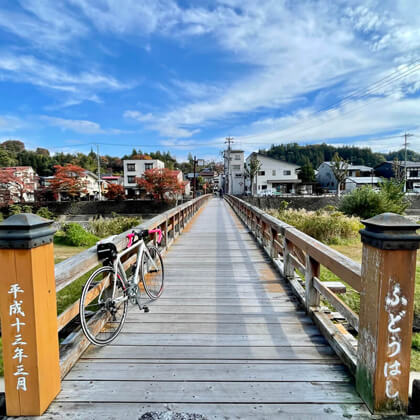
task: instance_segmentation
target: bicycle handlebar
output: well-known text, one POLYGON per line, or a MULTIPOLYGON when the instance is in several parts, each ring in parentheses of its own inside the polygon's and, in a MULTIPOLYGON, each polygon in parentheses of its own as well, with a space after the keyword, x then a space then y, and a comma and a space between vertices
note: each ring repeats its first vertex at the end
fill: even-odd
POLYGON ((127 248, 131 247, 133 244, 135 236, 142 237, 144 237, 144 233, 150 234, 157 233, 158 233, 158 236, 157 243, 160 243, 162 239, 162 230, 160 229, 151 229, 153 230, 143 231, 138 231, 140 232, 133 231, 133 232, 126 235, 126 237, 129 241, 127 245, 127 248))
POLYGON ((158 237, 157 241, 158 245, 161 241, 162 239, 162 230, 160 228, 156 228, 156 229, 149 230, 149 234, 158 233, 158 237))

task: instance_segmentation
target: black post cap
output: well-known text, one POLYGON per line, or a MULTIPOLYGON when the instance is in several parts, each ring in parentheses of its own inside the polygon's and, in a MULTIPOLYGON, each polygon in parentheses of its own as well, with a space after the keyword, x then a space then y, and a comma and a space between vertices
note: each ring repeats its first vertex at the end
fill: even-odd
POLYGON ((0 248, 7 249, 31 249, 52 242, 54 233, 57 230, 52 227, 53 221, 45 219, 37 215, 29 213, 24 213, 11 216, 2 222, 0 224, 0 248))
POLYGON ((420 225, 413 222, 409 219, 400 215, 392 213, 384 213, 362 221, 366 228, 360 230, 361 238, 362 242, 379 249, 390 250, 417 250, 420 246, 420 236, 415 232, 420 229, 420 225))

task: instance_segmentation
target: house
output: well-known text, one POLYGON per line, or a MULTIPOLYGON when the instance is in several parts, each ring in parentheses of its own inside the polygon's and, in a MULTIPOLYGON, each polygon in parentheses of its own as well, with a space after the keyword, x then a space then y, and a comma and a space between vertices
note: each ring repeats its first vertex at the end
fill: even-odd
POLYGON ((371 177, 347 177, 345 181, 345 186, 344 191, 346 192, 350 192, 357 188, 359 188, 363 186, 368 185, 374 188, 379 186, 379 184, 381 180, 381 178, 373 176, 369 176, 371 177))
POLYGON ((140 192, 136 182, 136 178, 141 178, 146 170, 155 169, 160 169, 164 168, 164 163, 157 159, 152 159, 146 160, 123 160, 124 179, 123 183, 127 197, 131 197, 138 196, 140 192))
POLYGON ((240 150, 228 150, 224 152, 224 183, 223 187, 225 192, 230 194, 237 195, 242 195, 245 190, 245 182, 244 159, 244 151, 240 150))
POLYGON ((101 176, 101 179, 105 181, 109 184, 119 185, 123 185, 124 180, 123 177, 116 175, 105 175, 101 176))
MULTIPOLYGON (((404 171, 406 165, 407 174, 406 187, 406 191, 410 191, 420 193, 420 162, 406 161, 408 162, 401 162, 401 166, 404 171)), ((387 161, 377 165, 374 169, 375 175, 389 179, 394 177, 394 171, 393 167, 394 163, 393 161, 387 161)))
POLYGON ((257 153, 253 153, 247 157, 246 162, 247 167, 249 167, 251 159, 256 158, 260 164, 259 172, 255 176, 252 183, 252 191, 250 190, 251 186, 251 180, 247 177, 247 191, 253 195, 266 195, 292 193, 296 193, 300 191, 302 182, 298 177, 299 166, 294 164, 276 159, 257 153))
POLYGON ((201 172, 200 170, 199 176, 203 178, 204 181, 208 184, 209 188, 209 190, 218 190, 219 186, 219 177, 217 172, 209 168, 204 168, 201 172))
MULTIPOLYGON (((316 176, 317 181, 321 186, 321 187, 330 191, 337 191, 337 187, 338 183, 332 169, 332 162, 328 161, 322 163, 318 168, 316 176)), ((362 177, 367 178, 372 176, 374 170, 370 167, 362 165, 355 165, 349 164, 347 171, 347 176, 352 178, 356 178, 362 177)), ((344 182, 341 186, 341 190, 345 188, 344 182)))
POLYGON ((34 201, 35 197, 35 193, 39 186, 38 176, 31 166, 18 166, 16 167, 6 167, 0 168, 0 199, 3 203, 10 202, 27 202, 34 201))
POLYGON ((101 179, 100 181, 96 174, 90 171, 85 171, 84 177, 82 178, 85 183, 85 187, 87 192, 81 195, 82 198, 92 200, 99 199, 99 188, 101 188, 101 195, 103 196, 107 189, 108 181, 101 179))
MULTIPOLYGON (((101 188, 101 196, 103 197, 108 188, 108 182, 102 178, 100 182, 98 176, 94 173, 90 171, 86 170, 81 178, 85 191, 80 194, 80 199, 85 200, 97 200, 100 198, 99 191, 100 186, 101 188)), ((53 195, 51 195, 51 191, 48 191, 52 180, 56 177, 52 176, 40 176, 40 186, 45 187, 47 196, 47 200, 54 200, 53 195)), ((59 201, 68 199, 68 195, 65 192, 61 193, 59 192, 57 197, 54 198, 59 201)), ((69 173, 67 174, 73 177, 78 177, 77 173, 69 173)))

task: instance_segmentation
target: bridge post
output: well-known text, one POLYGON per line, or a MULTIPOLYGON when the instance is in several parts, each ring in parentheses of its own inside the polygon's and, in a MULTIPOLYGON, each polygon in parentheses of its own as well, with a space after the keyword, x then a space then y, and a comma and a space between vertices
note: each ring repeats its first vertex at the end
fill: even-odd
POLYGON ((0 293, 0 308, 2 328, 6 408, 8 416, 40 415, 44 412, 60 390, 60 375, 57 318, 56 291, 54 272, 54 257, 52 239, 55 231, 52 227, 53 222, 32 214, 18 214, 10 217, 0 224, 0 262, 1 272, 0 293))
POLYGON ((407 411, 412 331, 416 262, 416 251, 419 247, 420 236, 415 233, 420 226, 402 216, 391 213, 385 213, 363 221, 365 229, 360 230, 363 248, 360 301, 358 353, 358 360, 356 376, 356 388, 372 412, 377 413, 402 413, 407 411))

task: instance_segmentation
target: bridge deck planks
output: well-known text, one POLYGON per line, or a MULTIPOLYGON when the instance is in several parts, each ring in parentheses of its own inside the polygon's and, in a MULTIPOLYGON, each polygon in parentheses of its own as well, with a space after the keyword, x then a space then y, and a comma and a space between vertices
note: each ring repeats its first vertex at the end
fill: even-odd
POLYGON ((111 345, 101 348, 91 346, 63 381, 62 390, 45 415, 52 419, 65 418, 139 418, 148 411, 168 411, 198 413, 209 418, 310 418, 367 417, 369 413, 355 391, 352 378, 315 327, 297 305, 286 283, 280 278, 256 243, 224 201, 214 198, 171 247, 165 259, 166 288, 162 298, 150 305, 151 313, 143 314, 132 308, 122 333, 111 345))

